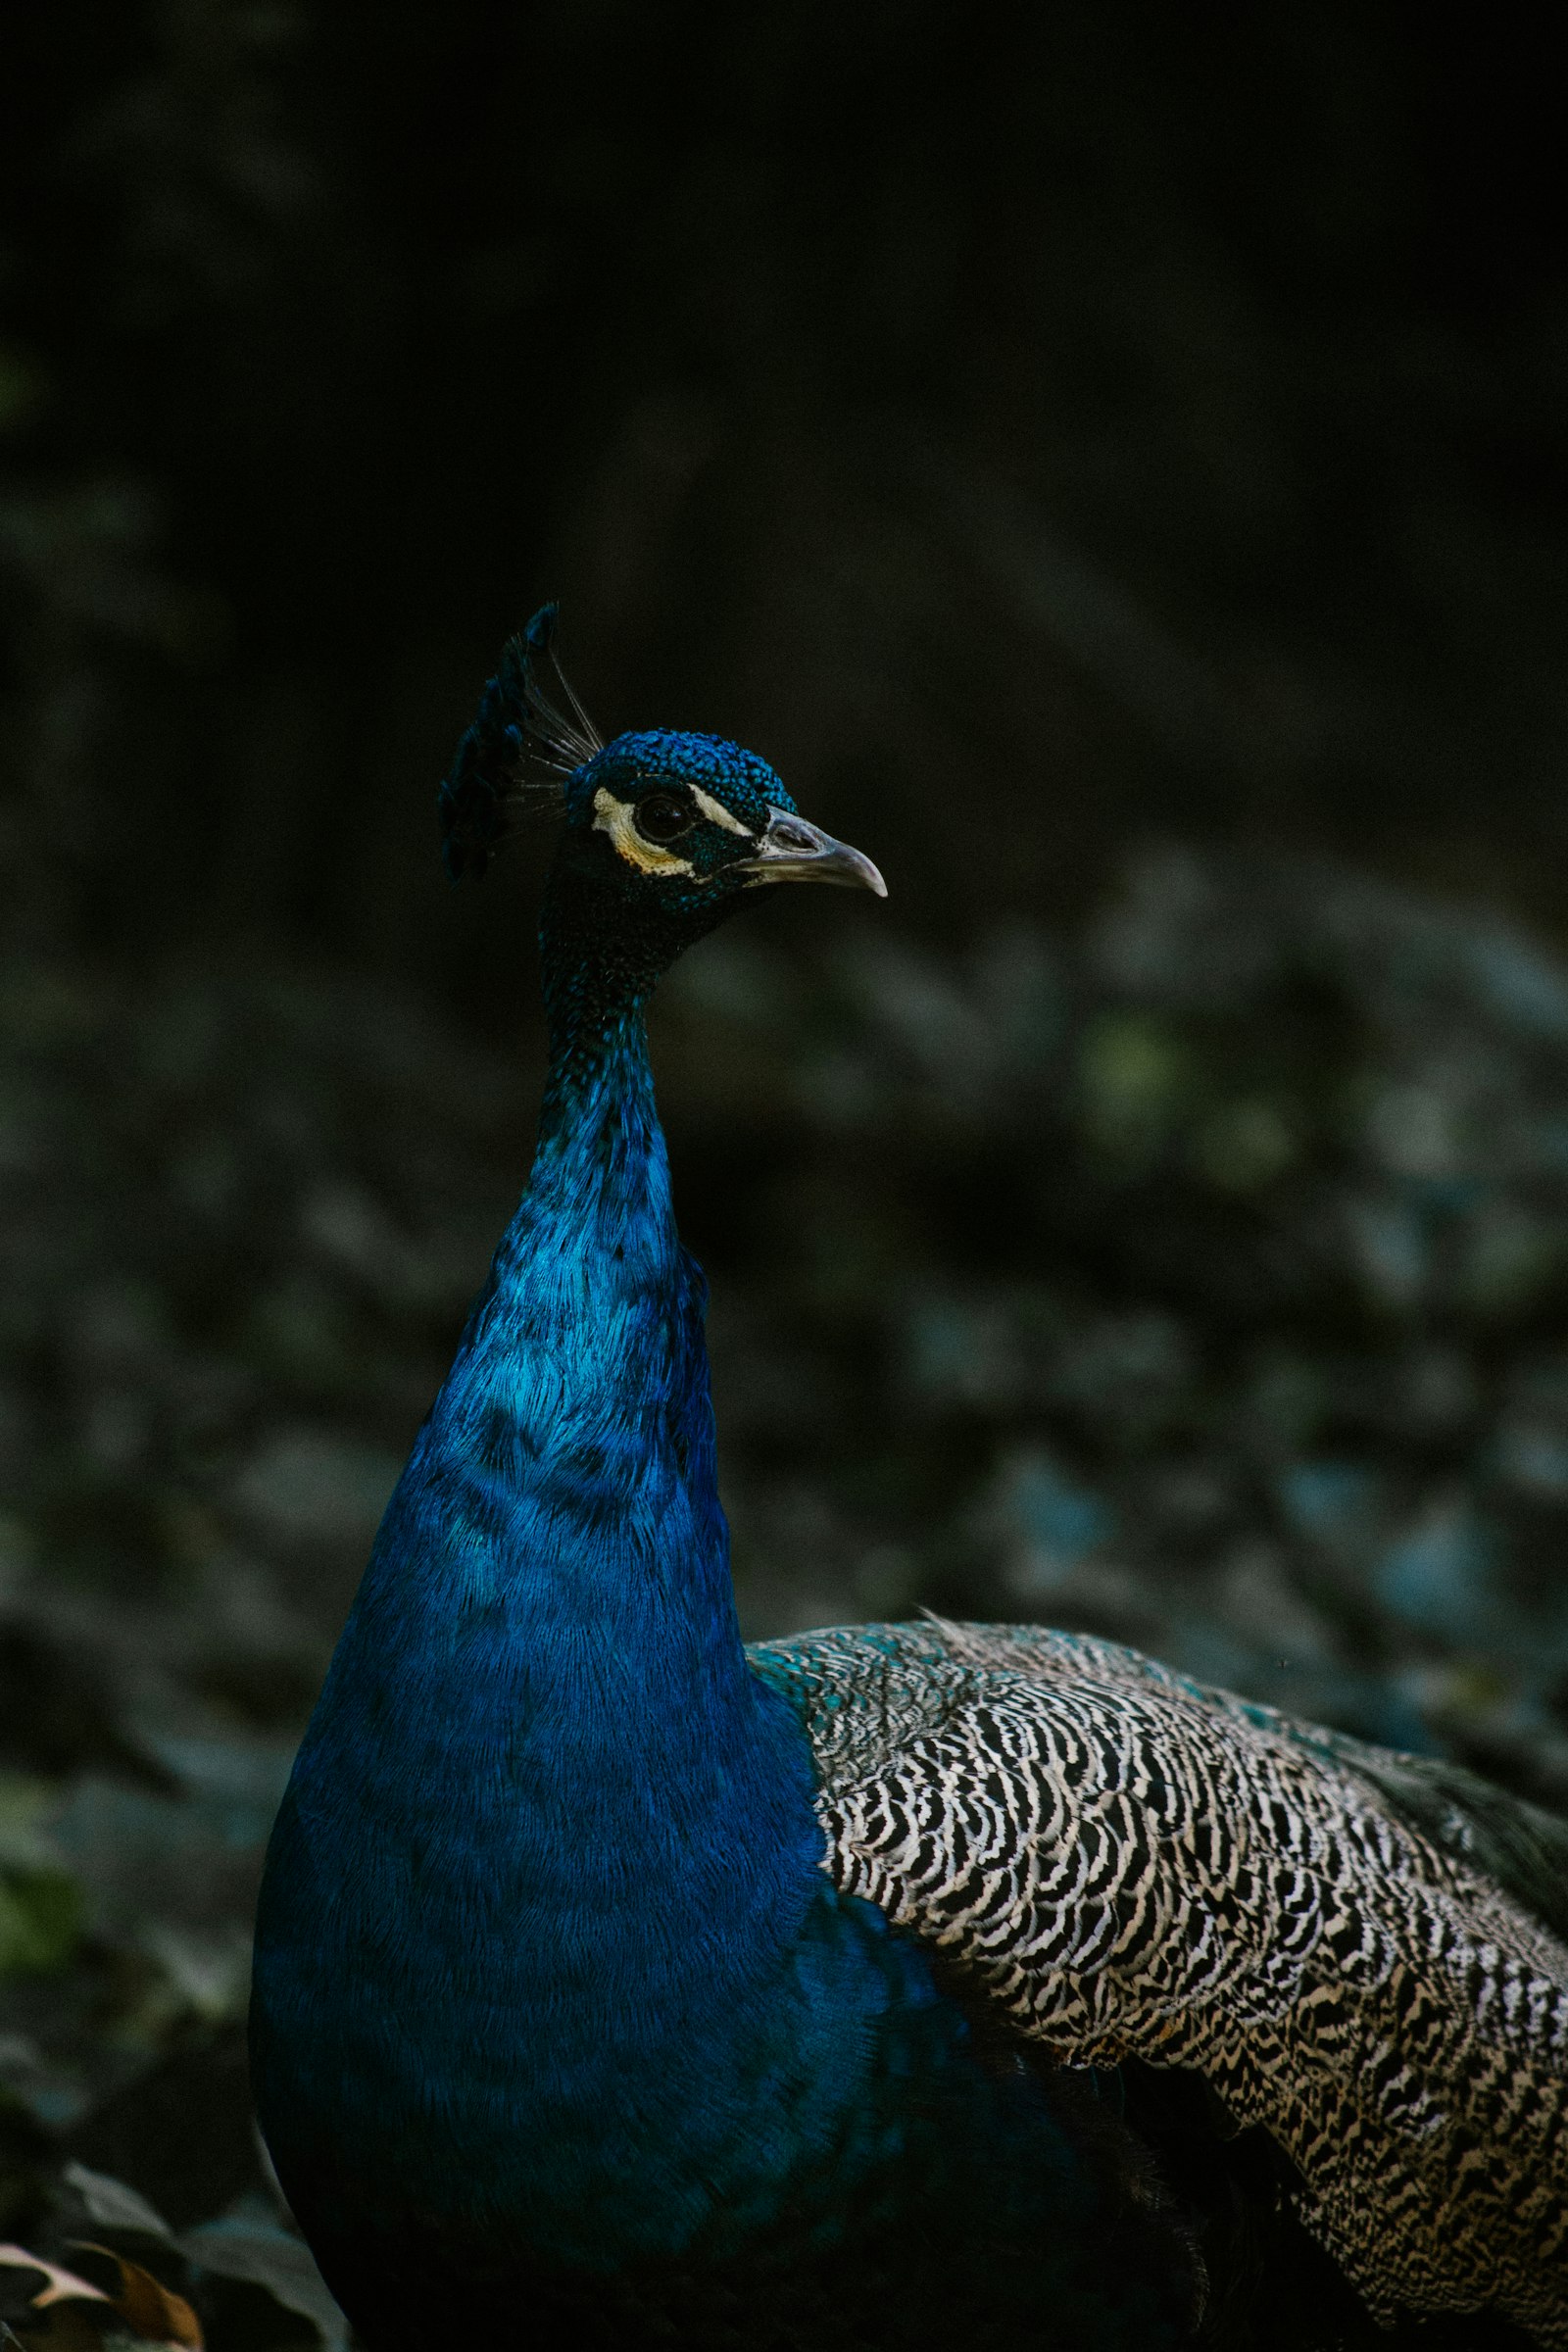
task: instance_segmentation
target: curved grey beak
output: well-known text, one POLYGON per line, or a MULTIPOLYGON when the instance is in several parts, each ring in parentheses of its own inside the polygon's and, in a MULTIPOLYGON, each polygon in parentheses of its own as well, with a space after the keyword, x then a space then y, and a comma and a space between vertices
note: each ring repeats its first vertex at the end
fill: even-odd
POLYGON ((769 810, 769 820, 754 858, 739 862, 736 869, 752 882, 813 881, 867 889, 880 898, 887 898, 886 884, 876 866, 860 853, 830 836, 807 820, 774 808, 769 810))

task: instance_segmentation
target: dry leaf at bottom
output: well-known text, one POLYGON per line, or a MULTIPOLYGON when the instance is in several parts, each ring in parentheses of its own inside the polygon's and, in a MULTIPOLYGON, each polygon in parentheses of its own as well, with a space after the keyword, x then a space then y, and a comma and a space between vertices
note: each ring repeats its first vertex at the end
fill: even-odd
POLYGON ((109 2255, 117 2264, 121 2280, 120 2293, 111 2299, 117 2312, 137 2334, 156 2344, 177 2348, 177 2352, 205 2352, 201 2327, 189 2302, 166 2287, 145 2268, 105 2248, 86 2243, 83 2250, 109 2255))
POLYGON ((81 2249, 113 2261, 120 2275, 120 2291, 113 2297, 80 2277, 15 2244, 0 2244, 0 2267, 33 2270, 45 2279, 43 2289, 30 2298, 32 2309, 50 2312, 47 2341, 53 2352, 77 2352, 77 2346, 88 2347, 103 2334, 103 2320, 111 2311, 138 2339, 161 2352, 204 2352, 204 2341, 198 2318, 186 2300, 166 2287, 143 2267, 101 2246, 81 2240, 81 2249), (103 2307, 98 2314, 71 2310, 80 2304, 103 2307))
POLYGON ((32 2308, 41 2310, 65 2299, 81 2299, 107 2303, 111 2300, 101 2289, 60 2266, 53 2264, 14 2243, 2 2243, 0 2247, 0 2267, 30 2270, 42 2275, 46 2281, 44 2289, 30 2298, 32 2308))

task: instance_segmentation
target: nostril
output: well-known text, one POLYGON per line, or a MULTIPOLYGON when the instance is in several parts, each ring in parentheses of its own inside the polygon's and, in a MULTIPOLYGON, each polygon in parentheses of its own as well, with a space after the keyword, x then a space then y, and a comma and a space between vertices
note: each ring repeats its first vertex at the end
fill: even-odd
POLYGON ((815 837, 803 826, 786 822, 773 827, 774 839, 785 847, 808 851, 816 846, 815 837))

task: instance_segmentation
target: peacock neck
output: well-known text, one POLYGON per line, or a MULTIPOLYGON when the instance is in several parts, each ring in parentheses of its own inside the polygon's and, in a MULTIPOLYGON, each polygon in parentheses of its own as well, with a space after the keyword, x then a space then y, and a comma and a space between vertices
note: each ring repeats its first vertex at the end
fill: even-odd
POLYGON ((551 1054, 540 1124, 540 1163, 535 1166, 535 1182, 572 1138, 591 1128, 594 1102, 615 1095, 651 1138, 659 1137, 647 1045, 644 1007, 658 980, 701 929, 690 924, 677 925, 655 910, 640 911, 636 926, 607 925, 602 891, 575 874, 569 864, 557 864, 547 883, 540 932, 541 973, 551 1054))
POLYGON ((484 1547, 494 1595, 520 1636, 575 1624, 627 1657, 659 1655, 665 1676, 700 1670, 714 1701, 721 1687, 751 1690, 732 1607, 726 1528, 718 1502, 704 1324, 706 1283, 679 1241, 649 1056, 644 1004, 664 957, 662 941, 607 956, 587 930, 585 908, 559 877, 547 902, 542 948, 551 1053, 532 1171, 433 1417, 431 1434, 452 1470, 477 1484, 494 1517, 495 1541, 484 1547))
POLYGON ((808 1746, 796 1717, 748 1667, 734 1614, 704 1345, 705 1282, 678 1240, 643 1029, 648 966, 612 970, 546 925, 552 1060, 531 1178, 392 1503, 294 1774, 270 1861, 259 1923, 260 2066, 273 2150, 308 2176, 323 2150, 372 2147, 409 2207, 480 2228, 488 2211, 520 2216, 559 2257, 603 2262, 607 2246, 672 2246, 746 2205, 730 2175, 739 2163, 749 2196, 773 2195, 796 2160, 789 2131, 732 2146, 735 2083, 800 2078, 809 2145, 829 2144, 854 2085, 833 2034, 820 1936, 857 1984, 866 1964, 834 1929, 808 1746), (292 2013, 321 2028, 308 2081, 264 2019, 292 2013))
POLYGON ((397 1770, 407 1783, 416 1749, 421 1778, 489 1819, 473 1847, 528 1843, 536 1887, 561 1864, 563 1893, 584 1868, 581 1828, 597 1818, 612 1874, 640 1839, 650 1876, 759 1835, 777 1837, 787 1814, 791 1846, 814 1845, 802 1760, 776 1702, 749 1671, 734 1613, 726 1524, 718 1498, 704 1325, 706 1283, 677 1235, 648 1055, 644 1002, 674 947, 649 930, 603 953, 567 876, 547 900, 543 946, 551 1058, 531 1177, 384 1525, 345 1646, 345 1677, 369 1660, 399 1680, 397 1770), (496 1775, 498 1737, 511 1762, 496 1775))

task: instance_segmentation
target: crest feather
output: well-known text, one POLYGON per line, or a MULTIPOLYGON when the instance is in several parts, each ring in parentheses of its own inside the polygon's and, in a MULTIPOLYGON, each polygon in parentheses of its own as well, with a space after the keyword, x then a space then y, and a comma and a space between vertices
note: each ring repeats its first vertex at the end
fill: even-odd
POLYGON ((565 779, 603 749, 602 740, 564 673, 555 647, 560 608, 553 602, 539 609, 521 632, 507 641, 495 673, 485 685, 475 716, 459 743, 451 767, 438 788, 438 812, 446 869, 451 880, 482 878, 492 856, 530 814, 557 812, 563 804, 565 779))

